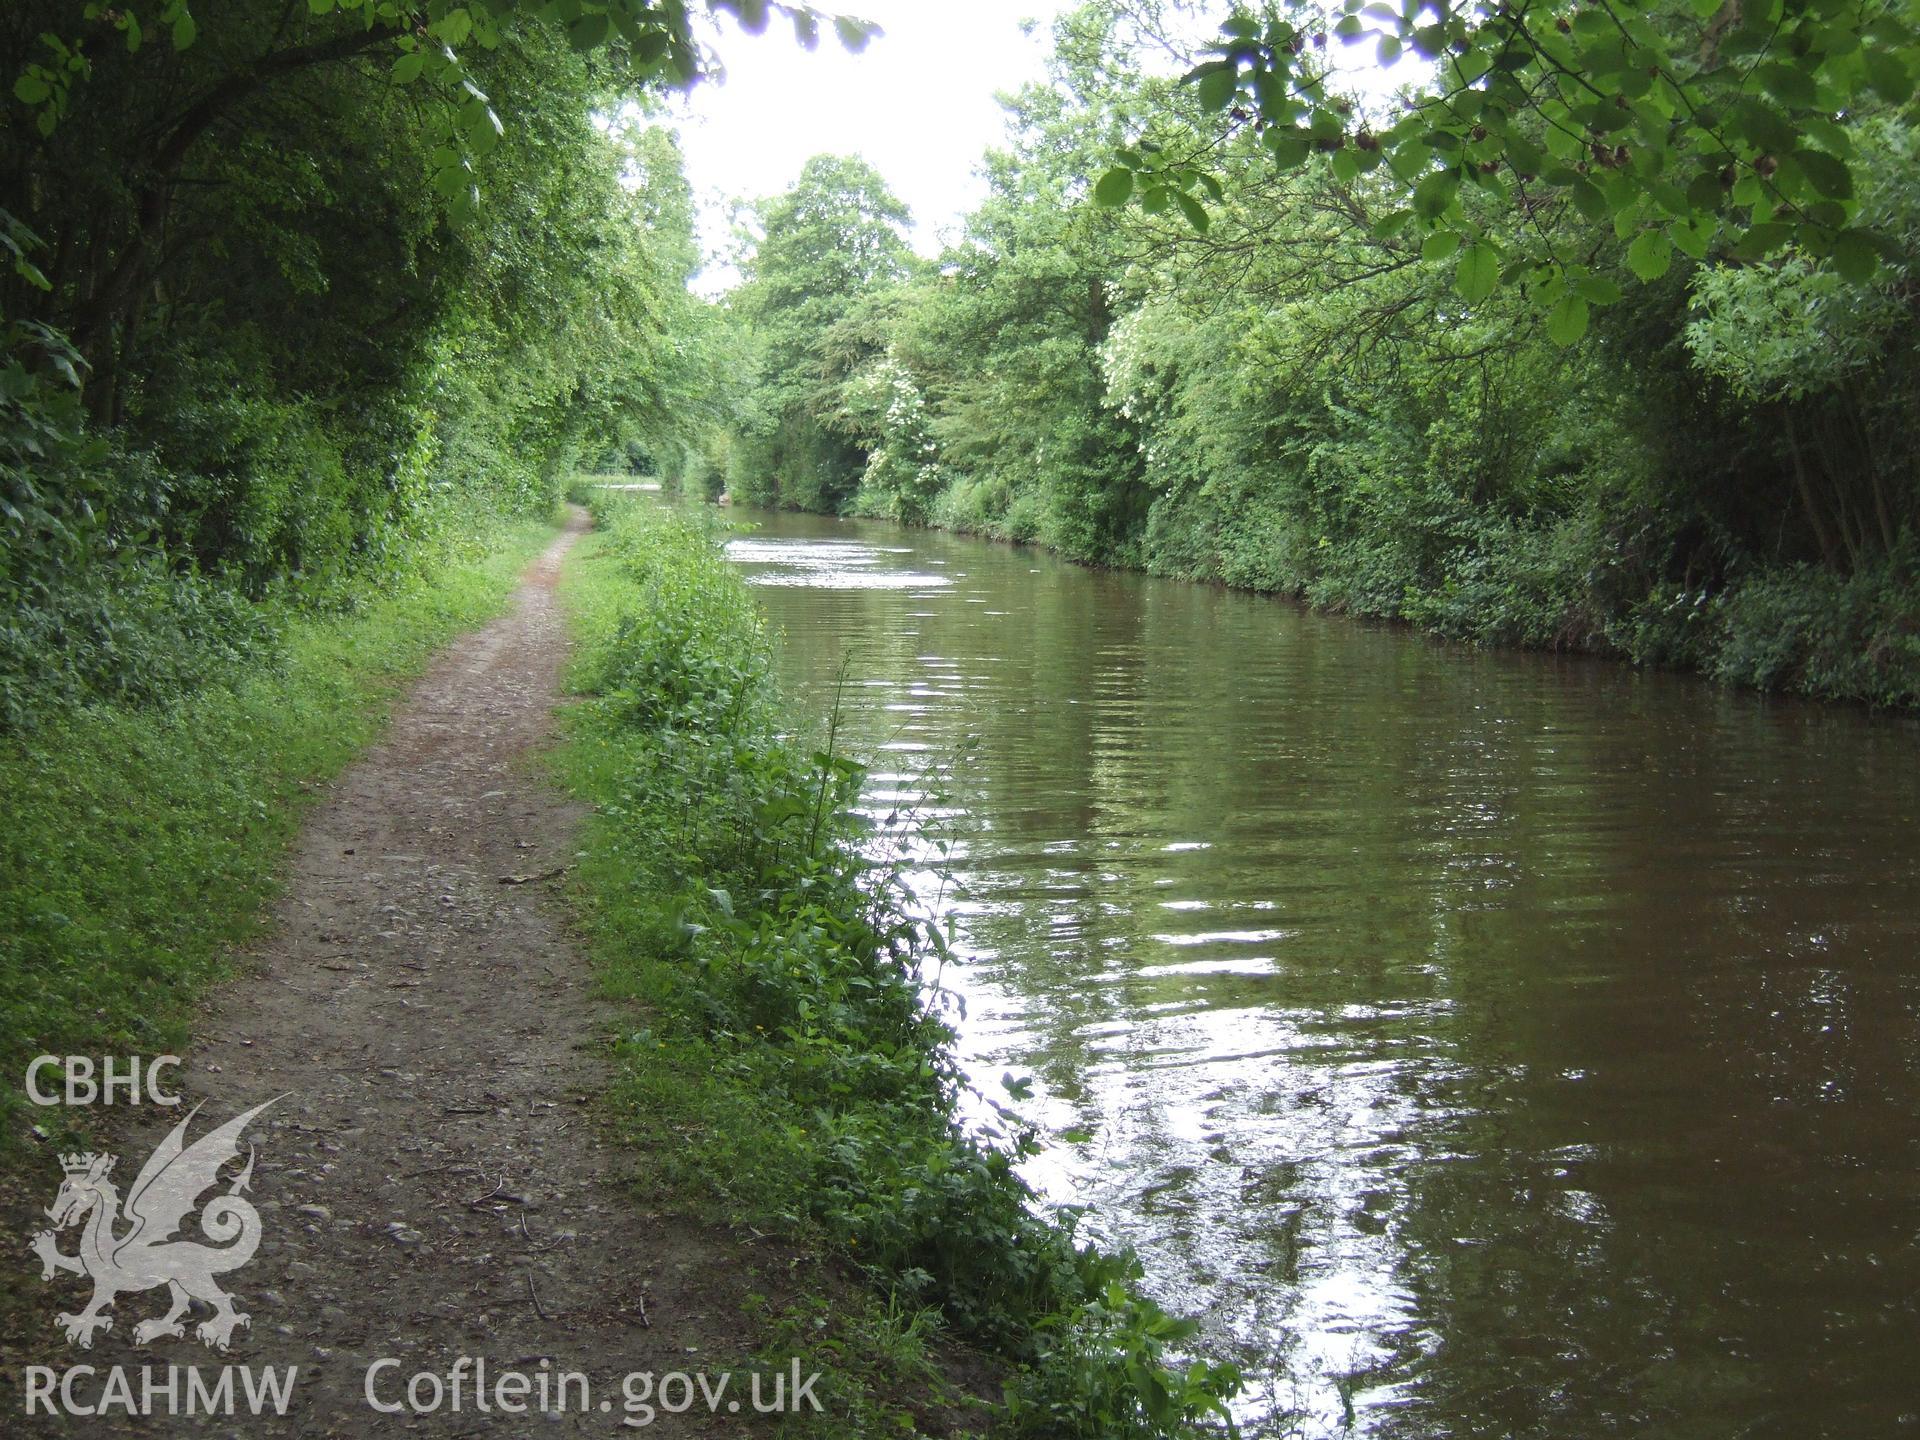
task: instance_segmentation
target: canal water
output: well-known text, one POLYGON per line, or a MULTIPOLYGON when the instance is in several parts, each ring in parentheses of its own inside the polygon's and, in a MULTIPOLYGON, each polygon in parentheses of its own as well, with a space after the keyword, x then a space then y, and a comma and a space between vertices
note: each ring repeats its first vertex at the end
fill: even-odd
POLYGON ((822 717, 840 696, 843 730, 872 762, 870 805, 914 810, 928 838, 948 840, 962 963, 948 969, 967 1065, 992 1089, 1006 1073, 1033 1083, 1026 1109, 1055 1139, 1031 1176, 1050 1200, 1088 1205, 1095 1233, 1138 1248, 1157 1298, 1204 1321, 1206 1345, 1254 1375, 1242 1412, 1257 1430, 1313 1436, 1879 1436, 1920 1428, 1920 736, 1911 722, 1721 692, 1703 682, 1591 661, 1464 651, 1253 596, 1071 566, 1023 549, 872 523, 735 511, 754 526, 729 544, 776 629, 779 681, 801 714, 822 717))

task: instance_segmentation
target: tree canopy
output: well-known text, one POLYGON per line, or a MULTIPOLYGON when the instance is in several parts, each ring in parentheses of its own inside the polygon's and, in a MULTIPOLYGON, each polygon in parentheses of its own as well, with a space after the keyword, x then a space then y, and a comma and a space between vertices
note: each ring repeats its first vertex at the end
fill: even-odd
POLYGON ((1677 253, 1758 261, 1790 247, 1854 281, 1868 281, 1882 259, 1899 259, 1898 239, 1862 211, 1864 176, 1856 123, 1909 102, 1920 66, 1920 34, 1911 5, 1897 0, 1589 0, 1585 3, 1463 5, 1344 0, 1336 12, 1234 10, 1205 58, 1185 76, 1198 109, 1220 120, 1198 135, 1149 120, 1094 187, 1100 203, 1178 209, 1200 230, 1225 192, 1211 160, 1244 129, 1256 136, 1269 164, 1284 174, 1325 155, 1336 177, 1385 201, 1373 223, 1382 235, 1411 230, 1431 260, 1452 260, 1459 294, 1476 302, 1502 282, 1526 282, 1568 344, 1584 332, 1589 307, 1614 301, 1615 285, 1590 270, 1591 231, 1607 229, 1628 244, 1628 270, 1641 281, 1659 279, 1677 253), (1330 44, 1371 46, 1381 65, 1417 60, 1399 102, 1385 114, 1333 89, 1324 57, 1330 44), (1586 223, 1573 233, 1551 222, 1570 209, 1586 223))
POLYGON ((612 37, 593 47, 562 6, 317 3, 265 8, 246 0, 107 7, 36 0, 0 12, 0 66, 13 77, 0 153, 0 235, 14 264, 0 275, 0 503, 9 522, 0 569, 12 625, 0 640, 0 688, 15 720, 51 693, 163 694, 211 655, 252 653, 260 615, 222 597, 286 597, 319 604, 407 570, 489 517, 540 508, 586 453, 625 441, 669 450, 711 413, 706 313, 685 290, 698 259, 690 194, 671 135, 611 117, 676 62, 673 38, 692 34, 683 8, 593 7, 612 37))

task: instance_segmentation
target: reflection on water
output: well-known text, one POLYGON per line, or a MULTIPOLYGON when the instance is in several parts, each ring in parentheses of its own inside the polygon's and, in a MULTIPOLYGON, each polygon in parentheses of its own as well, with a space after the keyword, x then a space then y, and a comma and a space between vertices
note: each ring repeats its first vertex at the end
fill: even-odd
POLYGON ((1920 1424, 1920 969, 1914 947, 1920 890, 1920 733, 1909 723, 1753 699, 1599 663, 1467 653, 1213 589, 1077 569, 1017 549, 875 525, 755 514, 759 530, 731 544, 779 631, 785 692, 823 714, 850 653, 845 720, 874 765, 871 804, 914 804, 928 758, 965 756, 947 775, 962 939, 963 1050, 977 1073, 1033 1075, 1038 1115, 1062 1140, 1033 1171, 1052 1198, 1090 1203, 1100 1233, 1138 1245, 1162 1300, 1205 1317, 1210 1345, 1252 1362, 1263 1380, 1247 1411, 1316 1435, 1880 1435, 1920 1424))
POLYGON ((951 583, 942 575, 920 573, 889 563, 895 556, 912 553, 898 546, 890 550, 851 542, 818 541, 798 544, 771 540, 734 538, 727 547, 729 557, 741 563, 759 567, 754 583, 765 585, 782 585, 814 588, 915 590, 945 586, 951 583))

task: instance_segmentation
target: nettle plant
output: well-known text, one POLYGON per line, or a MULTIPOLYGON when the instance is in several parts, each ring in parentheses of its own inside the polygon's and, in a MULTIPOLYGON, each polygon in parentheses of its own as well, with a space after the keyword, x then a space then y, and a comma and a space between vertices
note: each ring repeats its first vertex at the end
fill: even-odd
POLYGON ((1148 125, 1093 188, 1097 205, 1180 211, 1200 231, 1227 190, 1211 164, 1232 137, 1252 131, 1274 166, 1292 171, 1323 155, 1338 182, 1372 187, 1387 204, 1374 229, 1382 237, 1418 232, 1426 259, 1451 263, 1459 295, 1476 304, 1503 284, 1525 283, 1558 343, 1573 344, 1586 330, 1591 308, 1620 299, 1620 284, 1598 271, 1596 230, 1624 242, 1626 267, 1643 282, 1660 278, 1679 253, 1757 263, 1790 248, 1854 283, 1867 281, 1896 250, 1890 238, 1859 221, 1855 121, 1912 100, 1920 55, 1913 0, 1506 0, 1455 5, 1446 0, 1341 0, 1337 8, 1235 13, 1185 80, 1200 109, 1222 118, 1211 143, 1197 150, 1148 125), (1330 44, 1372 45, 1383 67, 1415 56, 1425 69, 1388 115, 1375 116, 1334 89, 1324 54, 1330 44))

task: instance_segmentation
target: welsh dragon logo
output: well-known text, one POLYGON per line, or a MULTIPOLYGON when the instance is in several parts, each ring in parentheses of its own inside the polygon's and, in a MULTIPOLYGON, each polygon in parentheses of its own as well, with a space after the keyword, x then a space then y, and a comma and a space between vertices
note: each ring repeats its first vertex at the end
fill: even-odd
POLYGON ((119 1294, 167 1286, 171 1303, 166 1315, 141 1321, 134 1329, 135 1343, 145 1345, 161 1337, 183 1338, 182 1318, 195 1300, 211 1306, 215 1314, 196 1327, 196 1336, 213 1350, 226 1351, 235 1328, 250 1323, 214 1278, 245 1266, 255 1253, 261 1232, 260 1214, 242 1194, 250 1182, 255 1155, 250 1145, 244 1168, 200 1210, 200 1227, 213 1245, 174 1237, 202 1194, 218 1182, 220 1170, 239 1155, 241 1136, 249 1124, 281 1096, 243 1113, 188 1146, 185 1135, 199 1107, 185 1117, 155 1149, 129 1188, 123 1213, 120 1192, 110 1179, 117 1156, 88 1153, 61 1156, 65 1177, 47 1215, 54 1227, 39 1232, 29 1246, 43 1263, 43 1281, 65 1272, 88 1276, 95 1286, 91 1300, 79 1314, 60 1313, 55 1322, 71 1344, 91 1349, 96 1332, 111 1331, 114 1321, 109 1311, 119 1294), (69 1256, 57 1249, 56 1232, 83 1224, 78 1252, 69 1256))

